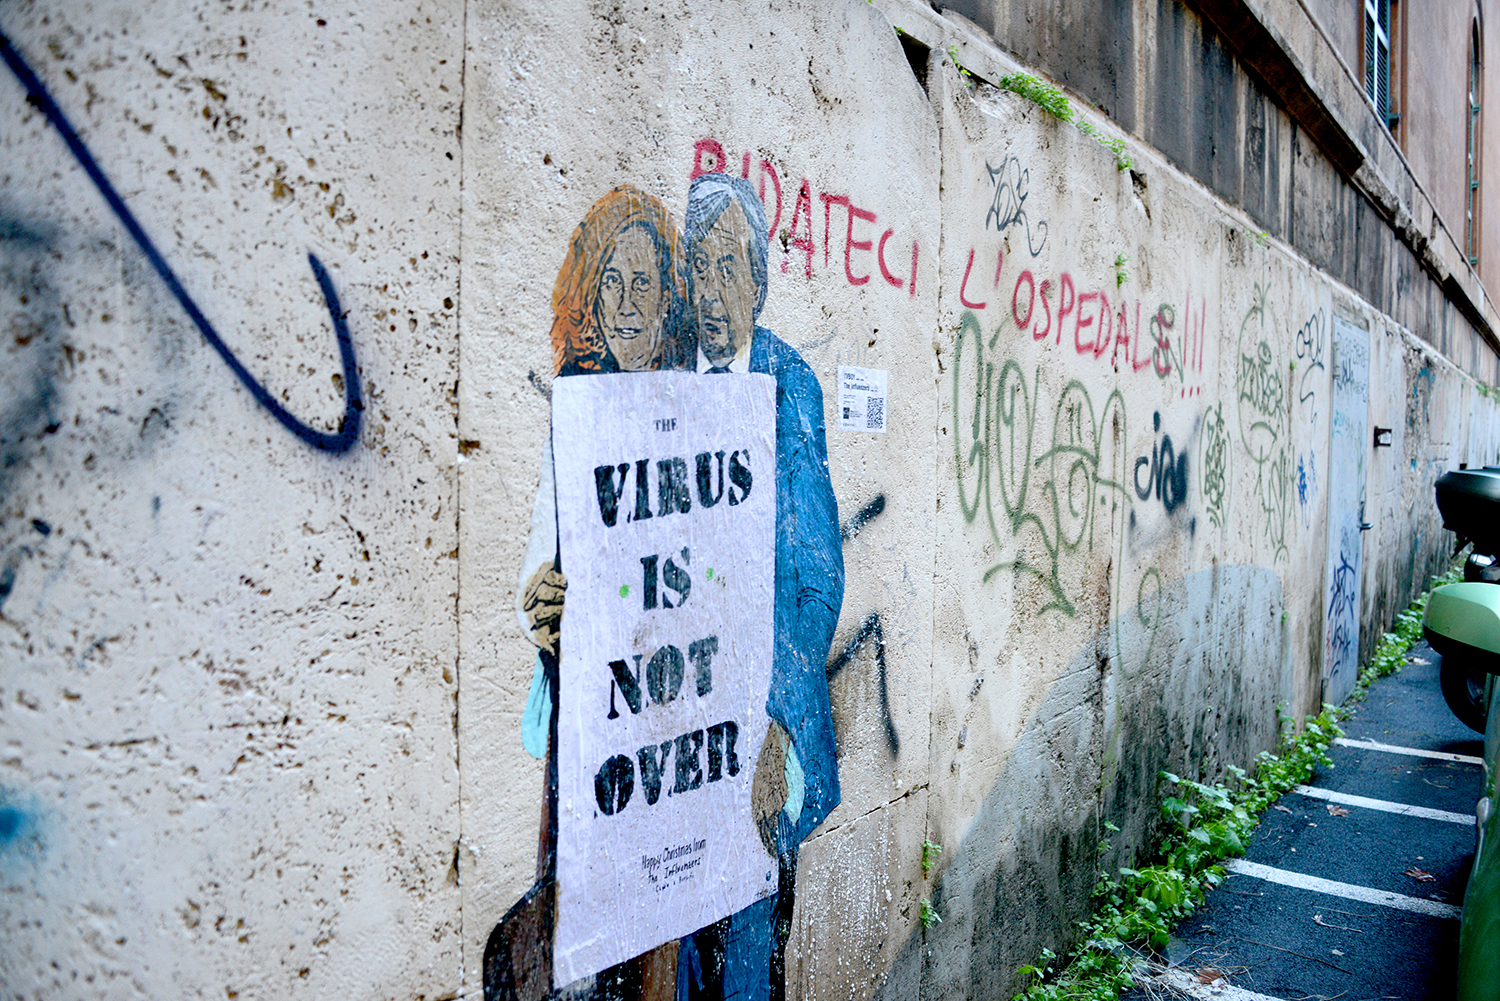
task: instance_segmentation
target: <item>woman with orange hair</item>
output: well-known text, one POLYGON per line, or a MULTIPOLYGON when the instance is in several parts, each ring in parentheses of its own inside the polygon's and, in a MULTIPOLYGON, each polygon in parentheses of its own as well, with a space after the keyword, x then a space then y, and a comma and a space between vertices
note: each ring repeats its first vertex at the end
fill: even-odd
MULTIPOLYGON (((629 185, 620 185, 595 202, 573 232, 552 295, 554 377, 604 373, 690 368, 697 349, 688 336, 679 279, 680 235, 659 200, 629 185)), ((485 998, 539 998, 551 991, 551 938, 555 901, 557 652, 566 585, 559 558, 551 441, 544 450, 540 481, 517 596, 517 613, 524 631, 539 649, 530 692, 522 723, 522 742, 528 752, 548 763, 535 883, 493 930, 484 957, 485 998)), ((675 988, 676 942, 603 972, 595 980, 594 995, 602 998, 670 998, 675 988)))
MULTIPOLYGON (((595 202, 573 233, 552 293, 554 376, 687 368, 693 353, 683 339, 685 328, 677 266, 681 241, 674 223, 659 200, 629 185, 620 185, 595 202)), ((522 567, 517 610, 523 628, 537 646, 555 657, 566 582, 557 566, 556 515, 550 444, 545 451, 527 551, 522 567)), ((542 757, 546 734, 538 732, 539 691, 534 683, 522 740, 533 756, 542 757)))
POLYGON ((680 237, 661 202, 629 185, 620 185, 598 200, 574 230, 552 294, 554 320, 551 331, 555 376, 622 371, 643 371, 686 367, 688 355, 682 348, 681 302, 676 263, 680 254, 680 237))

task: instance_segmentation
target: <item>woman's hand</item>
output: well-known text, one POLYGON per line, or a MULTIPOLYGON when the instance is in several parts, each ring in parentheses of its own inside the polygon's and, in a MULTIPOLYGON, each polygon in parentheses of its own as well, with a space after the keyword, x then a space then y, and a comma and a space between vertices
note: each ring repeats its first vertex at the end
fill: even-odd
POLYGON ((523 609, 530 624, 532 641, 543 650, 556 657, 567 581, 563 573, 557 569, 551 560, 541 565, 525 586, 523 598, 523 609))

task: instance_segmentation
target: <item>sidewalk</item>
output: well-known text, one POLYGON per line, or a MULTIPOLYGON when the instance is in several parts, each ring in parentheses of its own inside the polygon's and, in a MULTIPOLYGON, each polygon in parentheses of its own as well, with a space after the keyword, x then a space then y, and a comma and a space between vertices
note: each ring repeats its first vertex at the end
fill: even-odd
POLYGON ((1260 820, 1244 857, 1229 864, 1229 876, 1181 926, 1167 950, 1168 983, 1128 992, 1126 998, 1197 996, 1232 1001, 1338 1001, 1450 999, 1454 993, 1459 911, 1475 847, 1474 809, 1482 785, 1482 738, 1459 722, 1445 704, 1438 684, 1438 657, 1425 642, 1417 644, 1401 672, 1376 682, 1343 728, 1347 734, 1328 751, 1336 767, 1320 767, 1312 783, 1282 797, 1260 820))

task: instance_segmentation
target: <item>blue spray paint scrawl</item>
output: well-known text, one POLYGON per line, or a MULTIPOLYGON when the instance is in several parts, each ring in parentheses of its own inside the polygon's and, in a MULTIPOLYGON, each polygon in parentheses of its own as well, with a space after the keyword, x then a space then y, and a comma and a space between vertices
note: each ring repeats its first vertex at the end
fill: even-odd
POLYGON ((347 452, 357 440, 363 407, 354 350, 332 281, 316 256, 309 252, 308 261, 321 289, 334 326, 342 362, 346 408, 337 433, 316 430, 290 413, 255 379, 221 339, 103 173, 97 162, 34 72, 4 34, 0 32, 0 55, 27 92, 26 102, 41 111, 58 132, 121 223, 206 340, 254 399, 295 436, 319 450, 337 453, 347 452))

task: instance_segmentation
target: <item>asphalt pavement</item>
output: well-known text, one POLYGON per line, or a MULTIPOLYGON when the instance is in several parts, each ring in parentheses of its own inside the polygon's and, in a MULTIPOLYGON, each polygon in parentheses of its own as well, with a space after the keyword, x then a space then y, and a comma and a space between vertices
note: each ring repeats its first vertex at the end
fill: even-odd
POLYGON ((1335 767, 1321 766, 1308 785, 1284 796, 1268 810, 1253 833, 1244 858, 1231 863, 1228 877, 1178 930, 1166 953, 1168 982, 1125 994, 1132 999, 1189 995, 1223 1001, 1446 1001, 1453 998, 1460 908, 1475 848, 1474 808, 1482 787, 1483 738, 1460 723, 1445 704, 1439 685, 1439 657, 1426 643, 1414 646, 1402 671, 1377 681, 1343 726, 1346 735, 1329 750, 1335 767))

